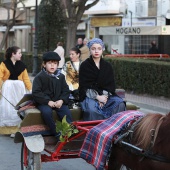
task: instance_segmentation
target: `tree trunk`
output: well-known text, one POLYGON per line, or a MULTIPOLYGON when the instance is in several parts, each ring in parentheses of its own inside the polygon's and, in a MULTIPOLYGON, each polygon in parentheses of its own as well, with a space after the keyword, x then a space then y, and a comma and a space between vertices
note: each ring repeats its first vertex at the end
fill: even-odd
POLYGON ((75 39, 76 35, 77 27, 77 23, 73 22, 68 22, 67 27, 67 37, 66 48, 65 52, 66 50, 66 57, 69 57, 69 51, 71 48, 76 46, 76 37, 75 39))

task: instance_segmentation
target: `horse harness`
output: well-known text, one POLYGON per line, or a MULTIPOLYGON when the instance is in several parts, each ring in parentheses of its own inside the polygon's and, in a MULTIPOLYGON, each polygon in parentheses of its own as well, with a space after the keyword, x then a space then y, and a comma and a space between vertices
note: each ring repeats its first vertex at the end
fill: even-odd
POLYGON ((151 159, 157 161, 163 162, 166 163, 170 163, 170 159, 167 158, 163 156, 156 154, 152 152, 152 149, 155 143, 156 138, 161 124, 165 116, 162 116, 159 120, 157 125, 155 129, 152 129, 150 130, 151 134, 151 138, 150 145, 148 150, 145 150, 136 146, 132 144, 131 143, 132 138, 133 136, 134 130, 137 125, 141 120, 143 117, 136 119, 131 122, 130 121, 130 126, 128 130, 124 133, 117 136, 113 139, 114 143, 115 144, 119 145, 121 147, 125 150, 129 152, 137 155, 142 157, 140 161, 141 161, 145 158, 151 159))

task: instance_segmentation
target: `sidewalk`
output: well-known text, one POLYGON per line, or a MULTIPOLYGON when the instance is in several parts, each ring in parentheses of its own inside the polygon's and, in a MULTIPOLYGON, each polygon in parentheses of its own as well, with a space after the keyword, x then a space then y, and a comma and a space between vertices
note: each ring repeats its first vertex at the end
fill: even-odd
MULTIPOLYGON (((134 104, 140 107, 140 110, 145 112, 147 113, 152 112, 165 114, 170 112, 170 99, 166 99, 162 97, 157 97, 157 98, 147 95, 138 95, 127 93, 125 93, 125 100, 134 104)), ((31 81, 33 81, 34 77, 31 76, 31 74, 29 74, 31 81)))
POLYGON ((151 112, 149 111, 154 112, 161 113, 165 114, 170 112, 170 99, 166 99, 163 97, 156 97, 156 98, 152 96, 146 95, 138 95, 127 93, 125 95, 126 100, 140 107, 142 109, 140 110, 145 110, 147 112, 151 112))

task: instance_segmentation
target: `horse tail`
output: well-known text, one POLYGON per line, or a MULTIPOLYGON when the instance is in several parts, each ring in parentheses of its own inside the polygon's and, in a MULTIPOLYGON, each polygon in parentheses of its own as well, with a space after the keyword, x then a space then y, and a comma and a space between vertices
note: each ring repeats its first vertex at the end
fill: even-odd
POLYGON ((133 137, 133 144, 135 144, 135 145, 144 149, 148 149, 150 146, 151 141, 153 136, 152 137, 153 133, 152 130, 155 130, 158 122, 162 116, 162 115, 158 113, 159 114, 152 114, 150 113, 148 114, 144 117, 142 119, 138 124, 135 129, 133 137))

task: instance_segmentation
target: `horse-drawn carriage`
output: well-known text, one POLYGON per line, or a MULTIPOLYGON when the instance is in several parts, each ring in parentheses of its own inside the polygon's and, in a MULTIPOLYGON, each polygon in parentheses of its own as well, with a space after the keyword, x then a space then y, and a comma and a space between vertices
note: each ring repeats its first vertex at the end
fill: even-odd
MULTIPOLYGON (((100 124, 104 120, 92 121, 82 121, 82 113, 80 108, 71 109, 72 116, 74 121, 73 124, 79 132, 74 134, 63 142, 57 142, 55 137, 48 135, 48 128, 41 117, 41 114, 39 110, 33 107, 18 112, 18 114, 22 119, 19 129, 15 136, 14 141, 16 143, 22 142, 21 155, 21 170, 41 170, 41 162, 49 162, 58 161, 61 159, 75 158, 79 158, 80 149, 84 141, 86 134, 89 130, 95 126, 100 124)), ((121 145, 113 145, 111 150, 115 150, 111 154, 109 164, 109 170, 120 169, 119 165, 127 163, 129 152, 132 150, 143 152, 143 150, 135 146, 121 140, 121 145), (130 148, 130 149, 121 150, 123 145, 130 148)), ((159 155, 158 153, 154 161, 154 156, 149 158, 150 162, 158 161, 158 162, 162 160, 169 163, 168 154, 164 155, 161 151, 159 155)), ((145 154, 137 155, 132 152, 130 154, 133 159, 137 161, 142 157, 146 163, 145 154)), ((29 95, 23 98, 16 106, 20 106, 23 102, 31 100, 29 95)), ((127 109, 130 110, 132 109, 135 110, 138 108, 135 106, 127 103, 127 109)), ((158 115, 156 120, 153 115, 153 120, 150 117, 149 121, 158 121, 158 116, 162 121, 166 118, 162 118, 158 115)), ((162 141, 158 137, 158 142, 155 138, 154 141, 157 144, 162 141)), ((148 126, 147 118, 146 123, 142 130, 144 130, 148 126)), ((57 116, 54 113, 54 119, 57 120, 57 116)), ((144 132, 148 133, 149 128, 144 132)), ((157 169, 160 170, 169 170, 165 168, 166 169, 157 169)), ((162 126, 160 123, 158 128, 162 126)), ((154 164, 158 167, 158 163, 154 164)), ((159 135, 158 130, 156 135, 159 135)), ((148 163, 146 164, 149 166, 151 165, 148 163)), ((129 165, 130 168, 134 166, 129 165)), ((154 123, 154 127, 157 125, 154 123)), ((130 162, 134 162, 131 159, 130 162)), ((170 170, 169 165, 167 166, 170 170)), ((140 165, 142 168, 144 166, 140 165)), ((161 168, 164 166, 162 164, 161 168)), ((140 168, 136 166, 139 170, 140 168)), ((157 152, 159 153, 159 149, 157 152)), ((147 170, 151 170, 151 168, 147 170)), ((151 128, 151 126, 148 127, 151 128)))

